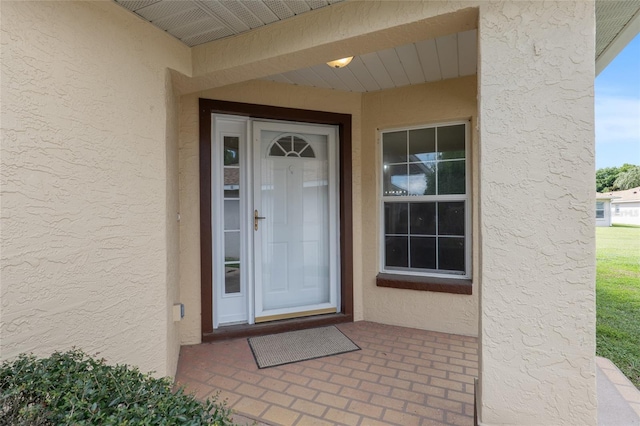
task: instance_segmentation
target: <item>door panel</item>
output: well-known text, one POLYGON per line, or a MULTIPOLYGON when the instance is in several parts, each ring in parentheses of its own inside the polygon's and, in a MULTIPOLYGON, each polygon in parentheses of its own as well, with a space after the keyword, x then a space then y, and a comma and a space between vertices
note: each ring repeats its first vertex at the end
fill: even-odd
POLYGON ((330 145, 335 142, 335 130, 330 128, 273 123, 255 123, 254 128, 254 160, 255 166, 254 205, 264 219, 259 220, 258 230, 254 232, 255 250, 256 322, 261 317, 312 311, 336 307, 336 280, 332 273, 336 269, 330 254, 335 221, 331 221, 330 184, 329 155, 330 145))

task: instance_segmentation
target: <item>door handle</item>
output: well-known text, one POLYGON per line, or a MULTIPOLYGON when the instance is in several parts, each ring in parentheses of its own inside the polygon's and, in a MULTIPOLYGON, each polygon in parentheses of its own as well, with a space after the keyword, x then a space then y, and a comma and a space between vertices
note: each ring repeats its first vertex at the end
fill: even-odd
POLYGON ((262 220, 267 218, 265 217, 259 216, 259 214, 258 210, 254 210, 254 230, 257 231, 258 229, 259 220, 262 220))

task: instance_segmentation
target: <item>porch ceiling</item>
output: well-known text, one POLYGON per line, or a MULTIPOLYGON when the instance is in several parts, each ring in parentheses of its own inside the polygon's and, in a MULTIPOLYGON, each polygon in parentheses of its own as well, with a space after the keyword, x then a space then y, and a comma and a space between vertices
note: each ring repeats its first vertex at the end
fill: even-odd
MULTIPOLYGON (((476 74, 477 56, 477 30, 470 30, 357 56, 348 67, 341 69, 331 69, 323 63, 315 66, 270 76, 264 79, 279 82, 356 92, 367 92, 476 74)), ((344 0, 113 0, 119 4, 191 47, 228 37, 248 31, 337 3, 344 0)), ((640 24, 640 2, 636 0, 596 0, 596 66, 599 73, 638 31, 640 24)))
POLYGON ((114 0, 119 4, 191 47, 244 32, 336 3, 344 0, 337 0, 202 0, 114 0))

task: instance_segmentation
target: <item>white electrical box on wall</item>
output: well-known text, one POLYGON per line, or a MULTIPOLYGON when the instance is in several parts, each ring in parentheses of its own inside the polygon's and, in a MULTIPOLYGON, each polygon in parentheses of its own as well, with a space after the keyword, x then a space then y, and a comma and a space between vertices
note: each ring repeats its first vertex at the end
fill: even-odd
POLYGON ((173 321, 181 321, 181 320, 184 316, 184 306, 182 303, 178 303, 173 305, 173 321))

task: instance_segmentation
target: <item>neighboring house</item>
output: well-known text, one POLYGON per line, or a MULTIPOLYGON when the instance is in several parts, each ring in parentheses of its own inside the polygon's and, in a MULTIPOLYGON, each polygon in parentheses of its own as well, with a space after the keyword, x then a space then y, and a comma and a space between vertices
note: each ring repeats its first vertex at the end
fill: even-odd
POLYGON ((28 350, 40 354, 76 346, 116 362, 132 363, 163 376, 175 374, 180 346, 254 332, 258 321, 263 332, 348 321, 366 320, 479 337, 478 412, 481 424, 596 424, 593 190, 594 151, 593 94, 595 76, 638 31, 638 2, 452 1, 340 2, 309 11, 328 2, 181 2, 124 0, 118 2, 1 2, 1 195, 0 356, 8 359, 28 350), (331 70, 324 62, 355 55, 349 67, 331 70), (174 322, 174 304, 184 304, 185 318, 174 322))
POLYGON ((612 225, 612 221, 611 216, 612 213, 611 208, 612 198, 615 198, 611 195, 607 195, 600 193, 596 193, 595 214, 596 222, 596 226, 604 227, 608 227, 612 225))
POLYGON ((627 190, 610 192, 606 194, 612 198, 610 208, 611 220, 612 224, 640 225, 640 187, 636 187, 627 190))

